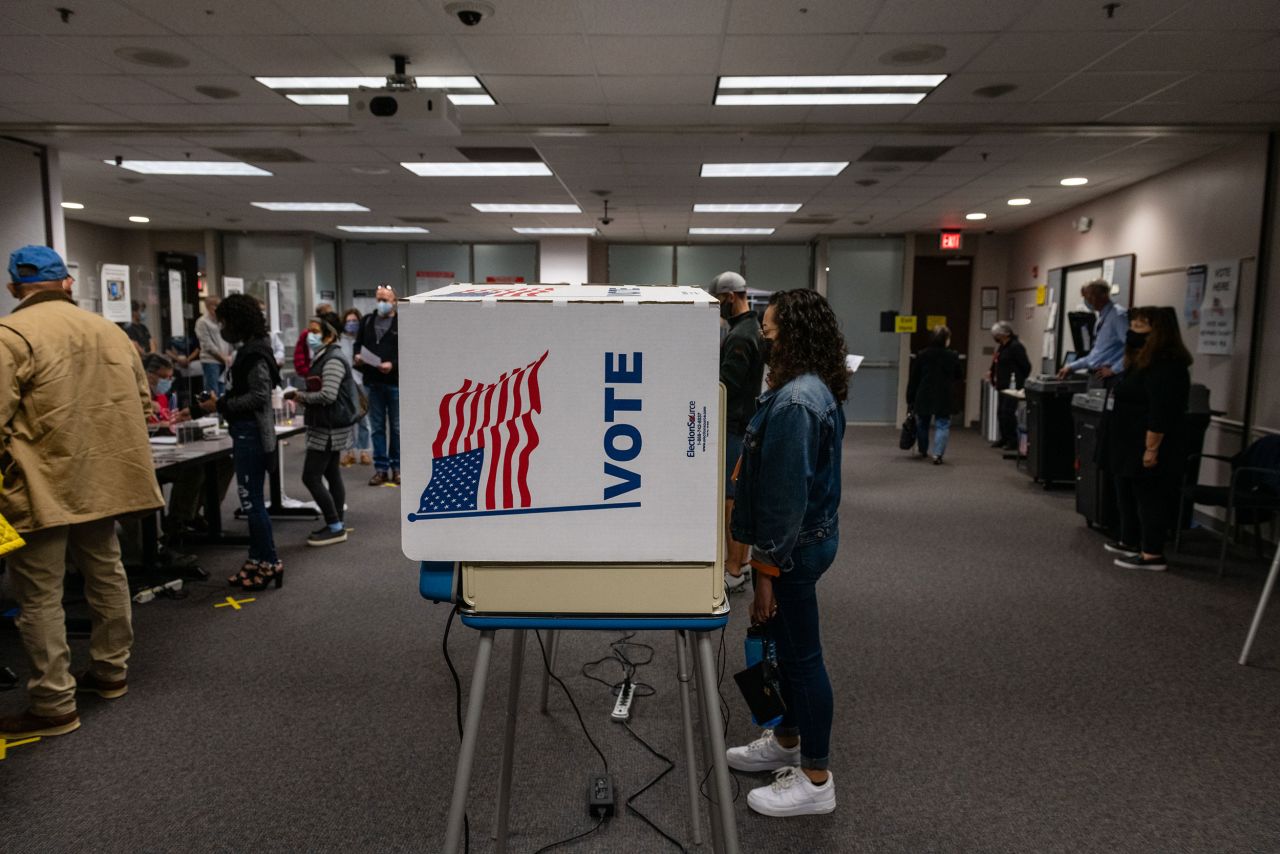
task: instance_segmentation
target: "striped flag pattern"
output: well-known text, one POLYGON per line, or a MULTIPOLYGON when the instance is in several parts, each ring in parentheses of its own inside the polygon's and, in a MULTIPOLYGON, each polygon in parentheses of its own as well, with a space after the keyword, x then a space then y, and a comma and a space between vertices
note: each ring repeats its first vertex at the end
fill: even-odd
POLYGON ((538 377, 539 371, 549 354, 548 350, 532 363, 501 376, 496 382, 484 385, 466 379, 458 390, 444 395, 439 404, 440 426, 432 446, 432 475, 420 501, 420 514, 505 510, 531 507, 532 501, 527 481, 530 456, 540 442, 533 418, 542 408, 538 377))

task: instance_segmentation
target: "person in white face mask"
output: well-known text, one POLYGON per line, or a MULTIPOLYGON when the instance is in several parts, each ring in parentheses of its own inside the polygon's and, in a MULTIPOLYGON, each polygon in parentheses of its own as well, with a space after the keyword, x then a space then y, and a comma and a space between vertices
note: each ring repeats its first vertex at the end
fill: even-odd
POLYGON ((398 371, 398 321, 396 313, 397 296, 391 285, 381 284, 376 291, 377 304, 374 312, 363 318, 354 344, 356 353, 354 363, 362 375, 368 400, 375 472, 369 482, 369 486, 400 485, 398 371), (375 365, 364 361, 360 355, 365 349, 376 355, 379 360, 375 365))

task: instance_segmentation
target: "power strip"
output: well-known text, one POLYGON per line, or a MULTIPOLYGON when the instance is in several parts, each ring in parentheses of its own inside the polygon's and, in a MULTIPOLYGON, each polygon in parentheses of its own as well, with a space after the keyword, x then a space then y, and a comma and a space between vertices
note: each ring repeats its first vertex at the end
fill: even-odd
POLYGON ((614 721, 622 722, 630 719, 631 709, 635 694, 635 684, 627 680, 619 691, 611 716, 614 721))
POLYGON ((153 601, 158 595, 162 595, 167 591, 180 591, 183 587, 183 581, 180 579, 175 579, 171 581, 161 585, 141 590, 133 597, 133 601, 138 604, 144 604, 153 601))

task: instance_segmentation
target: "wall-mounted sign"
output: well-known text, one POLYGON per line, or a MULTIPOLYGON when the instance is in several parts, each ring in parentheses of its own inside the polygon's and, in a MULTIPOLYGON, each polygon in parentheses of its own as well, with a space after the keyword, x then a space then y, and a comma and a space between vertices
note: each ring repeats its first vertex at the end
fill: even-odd
POLYGON ((118 323, 129 323, 132 319, 130 304, 130 271, 128 265, 112 264, 102 264, 100 273, 102 300, 102 314, 105 319, 118 323))
POLYGON ((223 282, 223 295, 240 294, 244 294, 244 278, 224 276, 222 280, 223 282))
POLYGON ((943 315, 927 315, 926 328, 929 329, 933 329, 940 326, 947 326, 947 317, 943 315))
POLYGON ((895 319, 895 333, 915 333, 917 330, 917 316, 897 316, 895 319))
POLYGON ((939 249, 946 251, 959 251, 962 247, 962 234, 958 231, 942 231, 940 234, 939 249))
POLYGON ((1038 285, 1036 289, 1036 300, 1035 304, 1038 306, 1042 306, 1046 304, 1047 298, 1047 285, 1038 285))

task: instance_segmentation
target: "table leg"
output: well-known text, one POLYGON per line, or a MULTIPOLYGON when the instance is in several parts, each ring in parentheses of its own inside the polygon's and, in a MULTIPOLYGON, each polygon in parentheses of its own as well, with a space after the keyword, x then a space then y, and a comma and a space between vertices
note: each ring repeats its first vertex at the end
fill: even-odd
POLYGON ((680 631, 674 632, 678 666, 677 677, 679 684, 681 709, 684 737, 684 747, 690 810, 690 823, 694 845, 702 845, 698 796, 697 764, 695 760, 693 728, 689 690, 690 675, 684 633, 680 631))
POLYGON ((1239 665, 1246 665, 1249 654, 1262 620, 1263 615, 1273 591, 1277 577, 1280 572, 1280 547, 1277 547, 1276 554, 1273 559, 1269 574, 1258 603, 1252 623, 1239 659, 1239 665))
POLYGON ((559 634, 558 630, 548 630, 547 635, 548 648, 547 655, 547 667, 542 668, 542 677, 540 693, 540 710, 543 715, 548 714, 548 706, 550 675, 554 669, 558 647, 559 634))
POLYGON ((519 702, 525 646, 527 631, 515 630, 513 641, 503 750, 500 773, 496 823, 494 835, 496 841, 495 854, 505 854, 507 843, 516 728, 519 712, 519 702))
POLYGON ((466 804, 473 767, 494 635, 494 630, 482 631, 479 640, 462 741, 459 752, 451 803, 447 821, 444 854, 458 854, 462 840, 466 804))
MULTIPOLYGON (((691 676, 696 688, 699 703, 698 710, 699 724, 703 730, 701 739, 703 765, 709 772, 713 768, 714 762, 711 752, 711 742, 707 725, 708 715, 706 690, 700 676, 701 668, 698 657, 693 648, 693 636, 688 632, 682 632, 689 647, 691 676)), ((713 794, 709 799, 709 821, 712 851, 716 854, 723 854, 723 846, 721 841, 722 831, 714 811, 716 798, 713 794)), ((695 783, 695 789, 699 797, 701 797, 700 789, 695 783)), ((701 766, 698 770, 700 780, 701 766)), ((698 820, 700 825, 700 809, 698 820)))
POLYGON ((739 844, 733 807, 730 778, 718 699, 716 672, 711 640, 708 632, 698 633, 697 641, 701 681, 704 696, 703 705, 707 712, 706 721, 719 806, 723 846, 725 854, 739 854, 739 844))

